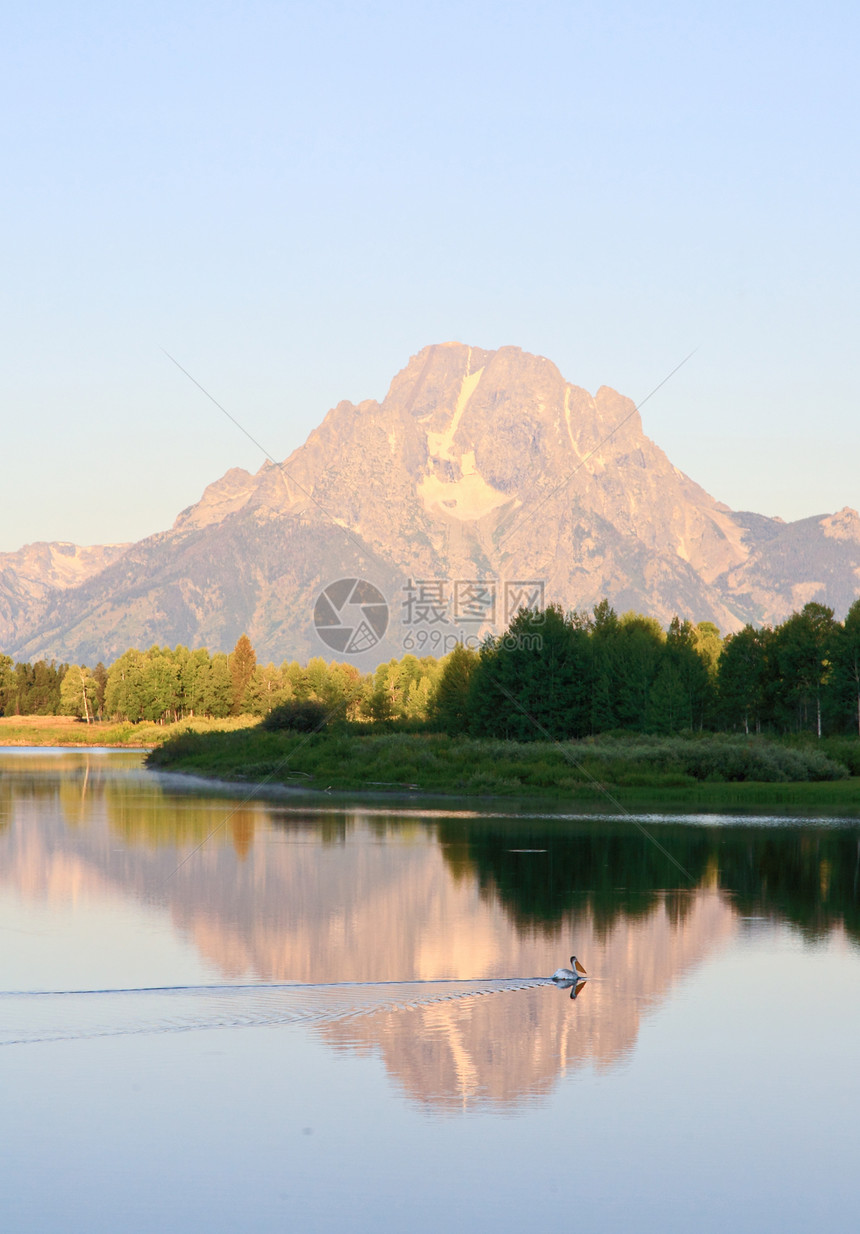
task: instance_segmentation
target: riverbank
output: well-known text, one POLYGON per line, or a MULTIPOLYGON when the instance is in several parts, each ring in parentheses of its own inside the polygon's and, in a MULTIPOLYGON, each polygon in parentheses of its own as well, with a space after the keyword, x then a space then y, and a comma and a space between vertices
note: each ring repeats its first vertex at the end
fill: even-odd
POLYGON ((573 803, 585 809, 619 807, 638 810, 743 810, 774 809, 860 813, 860 777, 850 775, 847 766, 815 749, 797 748, 774 742, 716 736, 690 740, 646 737, 570 743, 485 741, 437 734, 269 733, 258 727, 231 732, 176 735, 148 755, 149 767, 247 785, 257 783, 332 792, 456 795, 460 797, 498 797, 573 803))
MULTIPOLYGON (((70 716, 0 716, 0 747, 43 746, 85 748, 93 746, 151 750, 164 743, 174 734, 176 726, 142 723, 98 721, 88 724, 70 716)), ((257 724, 256 718, 247 716, 221 720, 198 720, 182 721, 182 730, 203 733, 232 730, 257 724)))

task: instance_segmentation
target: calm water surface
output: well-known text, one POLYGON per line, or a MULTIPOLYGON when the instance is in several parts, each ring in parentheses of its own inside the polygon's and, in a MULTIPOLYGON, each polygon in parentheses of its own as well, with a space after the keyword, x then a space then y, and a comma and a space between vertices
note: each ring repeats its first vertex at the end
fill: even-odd
POLYGON ((685 877, 628 820, 473 813, 453 807, 347 804, 339 800, 246 803, 143 771, 138 754, 4 750, 0 755, 0 1226, 5 1232, 554 1230, 648 1231, 847 1230, 855 1227, 860 1093, 860 826, 856 820, 648 819, 645 824, 687 872, 685 877), (590 972, 576 999, 545 980, 574 950, 590 972))

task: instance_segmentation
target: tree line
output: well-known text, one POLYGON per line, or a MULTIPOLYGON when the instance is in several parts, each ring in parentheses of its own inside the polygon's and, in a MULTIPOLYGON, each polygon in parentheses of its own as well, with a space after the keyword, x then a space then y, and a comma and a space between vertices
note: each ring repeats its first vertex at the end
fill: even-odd
POLYGON ((420 659, 410 655, 381 664, 372 674, 363 674, 350 663, 330 663, 318 656, 304 665, 294 662, 259 664, 248 636, 242 634, 230 654, 178 646, 128 650, 107 669, 101 662, 94 667, 43 662, 14 664, 9 656, 0 656, 0 715, 72 715, 88 721, 108 719, 141 722, 169 723, 196 717, 220 719, 239 715, 264 716, 283 703, 313 701, 358 722, 426 722, 443 663, 430 656, 420 659))
POLYGON ((169 723, 198 716, 218 719, 240 714, 264 717, 285 705, 313 702, 349 721, 373 725, 403 725, 518 740, 579 738, 614 731, 666 733, 725 731, 752 733, 860 733, 860 599, 840 623, 827 606, 810 602, 777 627, 746 627, 722 639, 715 624, 673 620, 665 631, 655 619, 631 612, 619 616, 605 599, 589 613, 563 611, 559 606, 519 612, 503 635, 487 638, 478 651, 461 644, 443 659, 410 655, 381 664, 373 673, 363 674, 354 665, 317 659, 260 665, 248 637, 242 634, 230 654, 178 646, 128 650, 111 665, 22 664, 0 655, 0 710, 4 715, 69 714, 83 718, 169 723))
MULTIPOLYGON (((57 715, 61 713, 61 687, 69 665, 41 660, 34 663, 22 662, 14 663, 10 657, 0 654, 0 715, 8 716, 21 715, 57 715)), ((107 675, 104 666, 100 664, 93 672, 107 675)))
POLYGON ((810 602, 777 627, 747 627, 722 639, 712 622, 693 624, 675 617, 665 632, 655 620, 632 612, 619 616, 604 599, 590 614, 562 611, 559 607, 519 612, 504 635, 488 640, 477 653, 461 645, 447 657, 434 701, 435 720, 444 731, 522 740, 579 738, 614 731, 673 733, 704 731, 785 734, 811 732, 817 735, 860 733, 860 600, 854 603, 843 622, 836 621, 832 608, 810 602))

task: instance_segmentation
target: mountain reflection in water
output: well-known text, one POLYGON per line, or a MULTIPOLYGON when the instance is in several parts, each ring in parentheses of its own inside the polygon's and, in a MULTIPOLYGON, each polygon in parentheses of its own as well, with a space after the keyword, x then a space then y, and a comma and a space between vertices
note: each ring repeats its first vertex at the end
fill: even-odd
POLYGON ((410 1098, 437 1106, 489 1104, 508 1108, 548 1092, 561 1074, 581 1066, 609 1069, 633 1049, 643 1016, 689 971, 736 936, 747 916, 779 918, 814 938, 836 929, 858 938, 858 829, 826 825, 661 824, 660 841, 693 877, 688 885, 655 846, 626 822, 608 819, 464 817, 442 811, 244 804, 179 790, 137 769, 135 758, 82 754, 0 758, 0 880, 27 899, 46 902, 120 897, 168 911, 174 927, 230 982, 305 983, 307 988, 159 992, 166 1009, 139 991, 107 1003, 19 1004, 18 1016, 37 1016, 8 1039, 31 1040, 56 1032, 143 1031, 238 1024, 308 1022, 335 1048, 377 1053, 410 1098), (544 979, 567 959, 574 945, 593 978, 576 1002, 544 979), (458 991, 440 987, 445 978, 467 983, 458 991), (362 983, 325 990, 327 983, 362 983))

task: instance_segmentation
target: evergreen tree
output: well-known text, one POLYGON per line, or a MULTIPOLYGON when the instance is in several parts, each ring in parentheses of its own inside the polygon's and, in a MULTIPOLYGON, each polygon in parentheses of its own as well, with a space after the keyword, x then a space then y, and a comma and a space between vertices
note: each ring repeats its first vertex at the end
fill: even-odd
POLYGON ((551 605, 542 611, 523 609, 514 618, 505 634, 487 643, 472 674, 469 696, 470 729, 480 735, 495 735, 523 741, 550 738, 562 739, 587 735, 591 726, 590 690, 591 680, 591 660, 587 633, 579 616, 572 614, 566 617, 559 606, 551 605))
POLYGON ((765 693, 768 663, 767 646, 771 631, 757 630, 748 623, 740 632, 726 636, 718 663, 717 689, 721 722, 730 728, 743 727, 747 735, 752 730, 760 733, 765 711, 765 693))
POLYGON ((813 602, 805 605, 801 612, 794 614, 775 631, 775 663, 779 671, 779 704, 784 720, 800 729, 814 727, 818 737, 822 736, 822 702, 823 688, 830 670, 830 659, 835 639, 835 627, 832 608, 813 602))
POLYGON ((32 665, 20 662, 15 664, 14 673, 14 686, 10 714, 21 715, 28 714, 30 693, 34 674, 32 665))
POLYGON ((617 719, 613 704, 613 696, 611 662, 604 646, 593 647, 591 725, 594 734, 613 730, 617 726, 617 719))
POLYGON ((611 643, 615 696, 613 707, 619 726, 636 731, 644 731, 647 727, 650 690, 663 661, 665 634, 656 620, 629 612, 619 619, 618 633, 611 643))
POLYGON ((712 622, 705 621, 697 623, 694 627, 694 647, 703 662, 712 680, 716 680, 719 659, 723 648, 723 641, 721 637, 719 628, 712 622))
POLYGON ((667 658, 658 671, 649 691, 648 712, 648 728, 652 731, 665 734, 677 733, 690 727, 690 703, 688 691, 677 667, 667 658))
POLYGON ((592 692, 591 699, 591 729, 594 734, 617 728, 619 722, 616 710, 617 692, 616 672, 617 644, 620 629, 618 617, 605 598, 593 610, 590 639, 592 692))
POLYGON ((443 661, 443 666, 430 709, 430 717, 434 726, 451 735, 466 732, 469 722, 469 703, 470 681, 479 659, 479 653, 459 642, 443 661))
POLYGON ((394 707, 391 696, 386 686, 377 684, 375 680, 371 679, 368 691, 363 700, 362 709, 364 714, 374 723, 385 724, 395 718, 394 707))
POLYGON ((843 623, 834 630, 833 651, 833 683, 834 709, 839 726, 849 730, 856 729, 860 736, 860 600, 856 600, 850 608, 843 623))
POLYGON ((617 633, 619 629, 619 620, 617 614, 605 597, 594 607, 591 623, 591 629, 595 637, 604 637, 617 633))
POLYGON ((10 656, 0 655, 0 714, 5 715, 15 714, 11 709, 13 700, 15 696, 15 677, 14 664, 10 656))
POLYGON ((247 634, 242 633, 229 657, 229 662, 233 691, 233 714, 239 715, 246 709, 246 695, 256 667, 256 655, 247 634))
POLYGON ((682 622, 676 615, 670 624, 665 643, 664 658, 674 671, 680 683, 684 696, 684 701, 676 718, 678 726, 673 731, 692 729, 702 730, 710 719, 713 708, 714 690, 707 664, 698 650, 699 636, 697 628, 687 621, 682 622))
POLYGON ((0 715, 56 715, 61 713, 61 684, 69 666, 41 660, 34 663, 13 663, 10 657, 0 654, 0 715))

